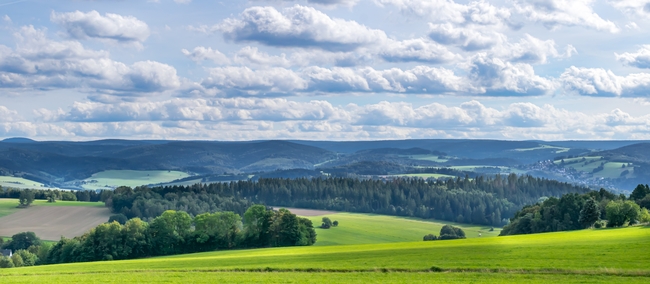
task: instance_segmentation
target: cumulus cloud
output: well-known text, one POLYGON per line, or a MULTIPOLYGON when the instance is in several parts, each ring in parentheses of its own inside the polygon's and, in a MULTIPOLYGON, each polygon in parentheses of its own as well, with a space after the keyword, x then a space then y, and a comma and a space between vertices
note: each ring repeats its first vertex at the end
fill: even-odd
POLYGON ((607 70, 600 68, 582 68, 571 66, 560 76, 560 81, 566 90, 574 92, 581 95, 592 96, 639 97, 646 97, 650 96, 650 73, 636 73, 625 76, 617 76, 611 70, 607 70))
POLYGON ((256 42, 270 46, 289 47, 310 47, 333 51, 349 51, 367 45, 383 41, 387 38, 383 31, 369 28, 356 22, 333 18, 311 7, 296 5, 279 11, 272 7, 254 7, 248 8, 241 13, 238 18, 229 18, 220 23, 216 28, 223 33, 224 38, 238 42, 256 42))
POLYGON ((390 41, 380 49, 379 54, 383 59, 389 62, 426 62, 434 64, 441 63, 446 63, 459 58, 459 56, 451 52, 444 47, 434 42, 422 38, 399 41, 390 41))
POLYGON ((643 0, 609 0, 608 3, 614 7, 629 15, 633 16, 637 16, 646 18, 650 18, 650 2, 643 0))
POLYGON ((460 92, 464 93, 478 91, 468 83, 462 77, 456 76, 452 70, 426 66, 417 66, 411 69, 404 70, 397 68, 378 70, 371 67, 354 68, 346 67, 336 67, 328 68, 313 66, 309 66, 296 71, 278 67, 253 70, 247 67, 227 67, 210 69, 210 75, 201 84, 205 89, 216 88, 227 94, 268 95, 278 94, 315 93, 383 92, 396 93, 435 94, 450 92, 460 92))
POLYGON ((246 46, 237 52, 234 57, 234 61, 241 64, 249 64, 259 66, 273 66, 288 67, 294 64, 288 59, 284 53, 278 56, 273 56, 261 51, 256 47, 246 46))
POLYGON ((615 33, 620 31, 616 24, 611 21, 604 19, 593 10, 593 6, 594 0, 515 0, 514 3, 516 11, 526 16, 529 20, 542 23, 546 27, 550 29, 555 29, 561 26, 580 26, 606 32, 615 33))
MULTIPOLYGON (((306 2, 311 4, 315 4, 325 6, 331 7, 340 6, 344 6, 351 7, 356 5, 359 1, 360 0, 307 0, 306 2)), ((274 0, 280 2, 280 1, 287 2, 295 2, 299 0, 274 0)), ((264 1, 262 0, 252 0, 255 1, 264 1)))
POLYGON ((11 110, 4 106, 0 105, 0 122, 10 122, 20 120, 21 118, 16 111, 11 110))
POLYGON ((567 46, 564 52, 559 52, 556 48, 556 44, 554 40, 542 40, 534 37, 526 33, 523 38, 519 41, 515 43, 506 42, 496 47, 492 50, 492 54, 501 58, 514 62, 537 63, 543 64, 547 62, 548 57, 559 58, 565 58, 570 57, 575 53, 577 53, 576 49, 571 45, 567 46))
POLYGON ((174 67, 154 61, 140 61, 129 65, 109 59, 107 52, 90 50, 84 48, 78 41, 53 41, 47 38, 43 30, 38 30, 31 26, 25 26, 13 35, 16 37, 16 48, 12 49, 5 46, 0 46, 0 87, 5 88, 49 89, 64 88, 79 88, 94 89, 109 93, 120 94, 126 94, 160 92, 176 88, 181 84, 174 67))
POLYGON ((617 60, 625 65, 641 68, 650 69, 650 45, 643 45, 637 52, 631 53, 626 52, 621 54, 614 53, 617 60))
POLYGON ((473 100, 456 105, 433 103, 419 105, 403 102, 382 102, 360 105, 335 106, 326 101, 316 100, 301 102, 278 98, 220 98, 216 99, 175 99, 157 102, 122 102, 118 104, 105 104, 93 102, 76 102, 67 110, 50 110, 42 109, 38 111, 41 122, 32 123, 14 122, 0 122, 0 133, 29 133, 33 136, 52 135, 87 137, 103 137, 126 136, 144 138, 157 138, 171 136, 187 139, 205 139, 238 140, 292 138, 307 139, 330 139, 353 140, 397 137, 404 138, 449 137, 526 139, 555 139, 580 138, 585 139, 627 137, 641 138, 650 136, 650 115, 634 116, 617 108, 610 112, 590 114, 560 109, 548 104, 538 105, 527 102, 510 103, 498 109, 486 106, 479 101, 473 100))
POLYGON ((235 91, 251 95, 274 93, 283 93, 298 90, 303 90, 307 88, 307 82, 292 70, 283 68, 271 68, 255 70, 245 67, 228 66, 209 69, 209 74, 208 78, 204 79, 201 84, 207 88, 218 88, 227 91, 235 91))
POLYGON ((502 34, 491 30, 485 30, 474 28, 460 27, 456 27, 449 23, 441 24, 434 24, 430 23, 429 25, 430 29, 429 36, 432 40, 442 44, 459 46, 462 50, 471 51, 480 50, 489 48, 499 43, 506 41, 506 37, 502 34))
POLYGON ((472 58, 469 67, 470 71, 469 78, 473 81, 475 85, 481 88, 482 94, 494 96, 505 96, 522 95, 537 96, 547 94, 555 89, 555 85, 553 81, 549 79, 541 77, 535 74, 533 67, 528 64, 522 63, 513 63, 502 60, 498 58, 490 57, 483 53, 480 53, 472 58))
POLYGON ((196 99, 177 99, 158 102, 122 102, 115 104, 106 104, 94 102, 75 102, 68 111, 60 109, 54 111, 45 109, 38 110, 39 117, 45 121, 55 122, 59 121, 78 122, 112 122, 135 121, 230 121, 253 120, 276 121, 299 120, 325 120, 338 121, 346 118, 346 114, 339 108, 333 106, 327 101, 314 100, 307 102, 290 101, 282 98, 264 99, 238 98, 223 98, 214 100, 196 99))
POLYGON ((56 23, 64 28, 66 33, 70 38, 79 39, 94 39, 118 43, 135 44, 140 45, 149 37, 150 33, 148 25, 144 22, 132 16, 124 16, 116 14, 107 13, 103 16, 94 10, 86 13, 79 11, 63 13, 52 12, 50 19, 52 22, 56 23))
POLYGON ((391 5, 396 7, 404 13, 414 15, 438 22, 467 25, 500 26, 509 25, 511 13, 509 9, 494 6, 484 1, 473 1, 467 4, 461 4, 457 3, 452 0, 375 0, 375 2, 381 5, 391 5))
POLYGON ((227 56, 222 53, 218 50, 213 50, 212 48, 208 48, 201 46, 199 46, 190 51, 186 49, 182 49, 181 52, 186 56, 197 63, 201 63, 202 61, 209 60, 215 63, 220 64, 229 64, 230 62, 227 56))

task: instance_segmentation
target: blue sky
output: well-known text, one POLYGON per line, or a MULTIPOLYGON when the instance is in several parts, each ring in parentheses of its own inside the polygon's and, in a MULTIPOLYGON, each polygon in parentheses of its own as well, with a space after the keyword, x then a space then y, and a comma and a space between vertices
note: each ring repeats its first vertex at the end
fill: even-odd
POLYGON ((186 0, 132 1, 16 1, 0 0, 0 137, 28 137, 39 140, 85 140, 105 138, 243 140, 268 139, 357 140, 421 138, 465 138, 566 140, 571 139, 650 139, 650 0, 517 0, 495 1, 411 0, 292 0, 208 1, 186 0))

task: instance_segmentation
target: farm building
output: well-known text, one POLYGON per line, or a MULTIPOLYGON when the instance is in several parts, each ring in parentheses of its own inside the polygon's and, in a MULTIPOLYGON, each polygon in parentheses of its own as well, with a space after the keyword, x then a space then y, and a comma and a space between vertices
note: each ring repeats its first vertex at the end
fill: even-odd
POLYGON ((0 255, 10 257, 12 256, 12 250, 7 249, 3 249, 1 250, 0 251, 0 255))

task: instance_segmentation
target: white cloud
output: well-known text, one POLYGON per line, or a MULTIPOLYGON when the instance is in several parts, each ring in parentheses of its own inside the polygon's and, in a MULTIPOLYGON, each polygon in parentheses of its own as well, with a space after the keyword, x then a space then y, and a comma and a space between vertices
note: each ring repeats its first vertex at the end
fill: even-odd
POLYGON ((614 7, 620 10, 629 15, 633 16, 637 16, 645 18, 650 18, 650 2, 643 0, 608 0, 607 2, 614 7))
POLYGON ((417 106, 404 102, 382 102, 364 105, 334 106, 327 101, 315 100, 304 102, 293 101, 281 98, 222 98, 213 100, 199 99, 176 99, 158 102, 122 102, 118 104, 107 104, 88 102, 76 102, 67 110, 38 110, 43 122, 34 123, 20 122, 0 122, 0 136, 9 132, 16 136, 35 136, 58 135, 62 137, 92 137, 96 138, 122 136, 145 138, 179 137, 185 139, 205 139, 238 140, 290 138, 299 139, 330 139, 353 140, 397 137, 404 138, 449 137, 527 139, 584 139, 633 137, 637 139, 650 136, 650 115, 634 116, 619 109, 604 113, 588 114, 556 108, 551 105, 538 105, 527 102, 512 103, 500 109, 487 107, 475 99, 456 106, 434 103, 417 106))
POLYGON ((234 67, 231 66, 227 67, 209 68, 209 77, 203 80, 201 84, 207 88, 218 88, 226 91, 231 90, 240 92, 251 95, 274 93, 282 93, 297 90, 304 90, 307 86, 307 82, 292 70, 283 68, 273 68, 254 70, 247 67, 234 67))
POLYGON ((0 122, 10 122, 14 121, 21 120, 21 118, 16 111, 11 110, 4 106, 0 105, 0 122))
POLYGON ((191 52, 186 49, 182 49, 181 52, 186 56, 195 62, 200 63, 205 60, 210 60, 217 64, 228 64, 231 62, 226 55, 217 50, 213 50, 212 48, 206 48, 202 46, 197 46, 191 52))
POLYGON ((126 94, 160 92, 177 88, 180 84, 180 80, 176 74, 176 69, 168 65, 153 61, 140 61, 129 65, 111 60, 106 52, 85 49, 78 41, 64 41, 60 42, 49 40, 43 30, 38 30, 31 26, 20 28, 15 34, 17 40, 16 49, 0 46, 0 79, 3 83, 0 87, 7 88, 48 89, 64 88, 97 89, 102 92, 118 94, 126 94))
POLYGON ((431 41, 421 38, 413 39, 401 41, 390 41, 385 45, 380 47, 379 54, 383 59, 389 62, 425 62, 434 64, 450 62, 460 57, 459 56, 451 52, 441 45, 431 41))
POLYGON ((498 58, 488 57, 485 53, 480 53, 472 58, 470 64, 470 71, 469 78, 473 81, 476 86, 481 88, 481 93, 491 96, 499 96, 528 95, 537 96, 547 94, 555 89, 555 85, 553 81, 536 75, 533 67, 528 64, 522 63, 513 63, 502 60, 498 58))
POLYGON ((150 33, 148 25, 144 22, 132 16, 124 16, 116 14, 107 13, 103 16, 94 10, 87 13, 78 11, 65 13, 52 12, 50 19, 64 28, 67 36, 76 39, 96 39, 116 43, 135 44, 139 46, 149 37, 150 33))
POLYGON ((236 62, 243 65, 250 64, 257 66, 273 66, 288 67, 294 64, 288 59, 284 53, 278 56, 272 56, 264 52, 259 51, 257 47, 246 46, 238 51, 235 55, 233 59, 236 62))
POLYGON ((558 52, 555 41, 551 39, 549 40, 542 40, 534 37, 526 33, 523 38, 516 43, 504 43, 494 48, 491 53, 500 58, 513 62, 540 63, 542 64, 547 63, 548 57, 559 58, 567 58, 578 52, 573 46, 568 45, 563 53, 558 52))
MULTIPOLYGON (((307 3, 330 7, 342 6, 351 7, 355 6, 359 1, 360 0, 306 0, 307 3)), ((296 2, 300 0, 276 0, 274 1, 281 2, 296 2)), ((254 1, 265 1, 263 0, 251 0, 254 1)))
POLYGON ((508 8, 502 8, 494 6, 484 1, 473 1, 465 5, 457 3, 452 0, 375 0, 375 2, 381 5, 392 5, 396 7, 404 13, 410 14, 425 18, 432 21, 467 25, 468 24, 494 26, 499 26, 508 25, 511 14, 508 8))
POLYGON ((646 97, 650 96, 650 73, 640 73, 630 74, 626 76, 617 76, 611 70, 607 70, 600 68, 580 68, 572 66, 561 75, 560 80, 566 90, 575 92, 581 95, 592 96, 611 96, 634 97, 646 97))
POLYGON ((615 53, 616 59, 625 65, 631 66, 639 68, 643 68, 650 69, 650 45, 643 45, 638 51, 634 53, 630 53, 626 52, 619 55, 619 54, 615 53))
POLYGON ((175 3, 183 4, 187 4, 191 3, 192 0, 174 0, 175 3))
POLYGON ((546 27, 550 29, 555 29, 561 26, 580 26, 606 32, 615 33, 620 31, 616 24, 611 21, 604 19, 593 10, 593 4, 594 0, 514 0, 514 3, 516 11, 526 16, 529 20, 542 23, 546 27))
POLYGON ((248 8, 241 13, 239 19, 233 18, 226 19, 217 27, 223 34, 226 39, 238 42, 256 42, 270 46, 287 47, 307 47, 333 51, 350 51, 362 46, 380 42, 386 39, 386 35, 383 31, 369 28, 356 22, 333 18, 311 7, 296 5, 279 11, 272 7, 254 7, 248 8))
POLYGON ((433 40, 442 44, 455 45, 467 51, 472 51, 486 49, 491 47, 499 43, 506 41, 506 37, 502 34, 491 30, 483 30, 475 27, 471 28, 463 27, 454 27, 451 23, 439 24, 434 24, 430 23, 429 25, 430 29, 429 36, 433 40))

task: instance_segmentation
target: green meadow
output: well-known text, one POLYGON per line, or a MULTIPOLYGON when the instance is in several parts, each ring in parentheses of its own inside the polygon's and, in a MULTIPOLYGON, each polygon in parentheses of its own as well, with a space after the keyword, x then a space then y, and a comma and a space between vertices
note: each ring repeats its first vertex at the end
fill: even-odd
POLYGON ((0 176, 0 186, 10 188, 17 188, 21 189, 28 188, 46 189, 50 188, 41 183, 31 180, 25 179, 21 177, 4 176, 0 176))
POLYGON ((307 217, 318 227, 321 223, 323 217, 327 217, 334 221, 338 221, 340 226, 327 229, 323 229, 317 228, 318 240, 314 246, 370 244, 421 241, 424 235, 431 234, 439 235, 440 230, 443 225, 448 224, 460 227, 464 230, 468 238, 478 238, 480 233, 482 238, 498 236, 500 229, 496 228, 495 230, 490 232, 490 227, 485 227, 437 221, 381 215, 349 213, 337 213, 320 216, 315 216, 307 217))
MULTIPOLYGON (((105 207, 104 202, 92 202, 70 201, 58 201, 54 203, 49 203, 45 200, 34 200, 31 206, 64 206, 71 207, 69 206, 98 207, 105 207)), ((19 204, 19 200, 17 199, 0 198, 0 217, 8 215, 22 209, 17 207, 19 204)))
POLYGON ((650 245, 650 227, 632 227, 620 229, 601 229, 514 236, 442 241, 300 247, 222 251, 123 261, 79 263, 17 268, 0 270, 0 277, 11 283, 32 283, 45 281, 51 283, 127 282, 204 283, 212 282, 305 283, 341 282, 352 283, 470 283, 544 283, 555 281, 562 283, 609 283, 613 282, 646 283, 650 280, 650 256, 647 249, 650 245))
POLYGON ((456 176, 448 175, 444 174, 426 173, 417 173, 415 174, 402 174, 394 175, 392 176, 409 177, 416 177, 425 179, 432 178, 438 179, 439 178, 456 178, 456 176))
POLYGON ((151 171, 127 170, 109 170, 96 173, 83 181, 87 182, 82 187, 90 190, 114 188, 120 186, 126 186, 133 187, 151 184, 167 183, 179 179, 191 176, 185 172, 175 171, 159 170, 151 171))
POLYGON ((555 150, 555 153, 561 153, 568 152, 570 149, 571 148, 553 146, 549 145, 540 145, 539 147, 527 148, 521 148, 515 149, 512 151, 522 152, 526 151, 545 150, 550 149, 555 150))

